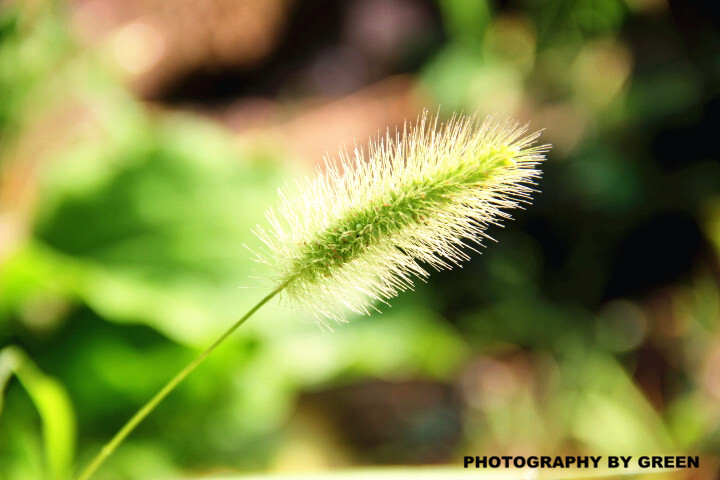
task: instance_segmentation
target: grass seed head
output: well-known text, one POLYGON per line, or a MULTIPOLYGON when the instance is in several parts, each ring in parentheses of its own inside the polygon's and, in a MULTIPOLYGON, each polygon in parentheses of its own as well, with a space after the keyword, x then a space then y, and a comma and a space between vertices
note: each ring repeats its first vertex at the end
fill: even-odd
POLYGON ((276 282, 285 285, 284 296, 299 307, 311 309, 319 320, 344 320, 347 310, 367 314, 379 302, 383 302, 412 287, 413 277, 423 279, 429 275, 427 268, 448 269, 468 259, 468 250, 488 236, 485 228, 511 216, 506 211, 529 202, 535 180, 541 173, 535 168, 544 158, 549 145, 535 146, 539 132, 528 134, 527 129, 512 121, 498 121, 491 117, 480 123, 475 117, 456 116, 443 125, 424 114, 414 126, 370 144, 368 160, 359 148, 351 156, 341 151, 339 162, 326 161, 325 168, 313 179, 298 180, 292 189, 281 190, 279 206, 266 212, 270 227, 258 227, 256 232, 265 245, 258 258, 273 267, 276 282))

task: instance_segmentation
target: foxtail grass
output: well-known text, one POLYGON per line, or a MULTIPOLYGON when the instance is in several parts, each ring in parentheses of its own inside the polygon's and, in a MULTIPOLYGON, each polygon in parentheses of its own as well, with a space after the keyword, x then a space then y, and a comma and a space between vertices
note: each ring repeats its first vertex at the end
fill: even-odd
POLYGON ((359 148, 351 156, 342 151, 339 163, 328 161, 315 178, 298 181, 294 187, 280 192, 280 205, 267 213, 269 228, 258 227, 257 233, 266 246, 257 256, 274 270, 276 284, 286 284, 283 295, 296 306, 310 310, 321 320, 345 320, 347 311, 365 314, 413 285, 413 278, 427 278, 429 268, 448 269, 469 259, 468 251, 481 244, 487 227, 509 217, 507 211, 529 201, 536 179, 540 173, 536 168, 548 147, 533 145, 540 133, 527 134, 526 128, 511 121, 496 121, 492 117, 479 124, 474 117, 455 117, 445 124, 423 116, 416 126, 371 144, 367 158, 359 148))

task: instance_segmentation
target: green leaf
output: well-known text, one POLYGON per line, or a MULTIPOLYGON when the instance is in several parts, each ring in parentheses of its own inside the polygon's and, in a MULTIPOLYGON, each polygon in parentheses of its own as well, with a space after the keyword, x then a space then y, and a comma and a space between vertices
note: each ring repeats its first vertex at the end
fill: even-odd
POLYGON ((13 345, 0 350, 0 394, 13 372, 29 395, 41 418, 46 462, 46 477, 52 480, 62 480, 70 478, 74 457, 76 422, 73 408, 69 396, 63 386, 56 380, 42 373, 23 351, 13 345))

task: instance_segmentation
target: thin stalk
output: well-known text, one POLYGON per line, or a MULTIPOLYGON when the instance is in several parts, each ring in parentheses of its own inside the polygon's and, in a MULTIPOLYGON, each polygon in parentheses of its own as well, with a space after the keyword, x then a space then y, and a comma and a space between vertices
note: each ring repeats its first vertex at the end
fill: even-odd
POLYGON ((211 354, 214 350, 259 309, 287 286, 289 281, 279 286, 261 300, 237 321, 214 342, 201 353, 189 364, 174 377, 153 397, 128 420, 125 424, 80 473, 76 480, 89 480, 93 474, 116 449, 124 440, 155 408, 169 393, 211 354))

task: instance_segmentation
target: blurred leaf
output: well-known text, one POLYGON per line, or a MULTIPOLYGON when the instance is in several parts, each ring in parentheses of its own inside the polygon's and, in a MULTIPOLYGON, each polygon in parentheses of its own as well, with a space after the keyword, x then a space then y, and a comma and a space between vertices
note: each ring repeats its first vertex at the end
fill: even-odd
POLYGON ((28 118, 36 102, 35 94, 39 86, 46 84, 46 79, 54 74, 61 64, 68 59, 69 47, 68 35, 62 23, 63 18, 57 14, 55 2, 42 0, 29 4, 25 2, 3 2, 0 6, 0 91, 3 95, 3 100, 0 104, 0 145, 8 140, 9 134, 18 133, 28 118))
POLYGON ((586 356, 586 360, 578 365, 567 364, 565 378, 575 378, 578 395, 576 399, 573 430, 576 435, 599 453, 624 452, 623 455, 651 452, 673 452, 675 447, 662 419, 645 397, 643 393, 613 357, 594 352, 586 356))
POLYGON ((42 423, 47 474, 50 480, 62 480, 69 479, 72 472, 74 457, 76 421, 70 398, 62 385, 54 379, 43 374, 27 356, 19 348, 10 346, 0 350, 0 378, 8 378, 8 372, 14 373, 29 395, 40 415, 42 423))
POLYGON ((444 112, 461 111, 477 112, 481 116, 487 114, 511 115, 517 107, 522 97, 522 76, 519 70, 494 60, 485 62, 477 52, 462 45, 455 44, 447 47, 426 66, 423 75, 423 80, 433 93, 444 112))
POLYGON ((463 41, 469 44, 478 46, 481 42, 485 31, 490 21, 491 15, 491 10, 488 0, 482 0, 468 1, 462 0, 441 0, 438 2, 441 9, 446 28, 455 41, 463 41))
MULTIPOLYGON (((94 151, 85 146, 85 154, 78 157, 69 152, 46 172, 44 195, 53 201, 43 204, 37 222, 38 237, 51 249, 41 247, 50 263, 63 259, 63 270, 78 273, 69 288, 105 318, 127 322, 143 322, 182 342, 197 344, 204 341, 255 300, 258 290, 240 290, 235 287, 257 284, 251 277, 262 272, 262 267, 253 263, 253 255, 242 244, 258 242, 249 230, 262 219, 262 213, 274 200, 273 189, 287 177, 276 163, 239 157, 229 142, 214 129, 199 122, 175 119, 152 129, 153 133, 137 131, 122 140, 117 151, 108 153, 101 143, 94 151)), ((12 275, 28 277, 23 267, 38 264, 26 256, 23 264, 15 264, 12 275)), ((9 283, 17 285, 18 281, 10 278, 9 283)))

